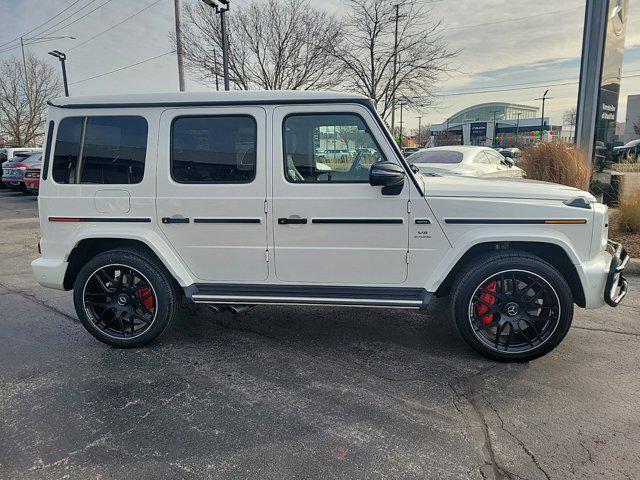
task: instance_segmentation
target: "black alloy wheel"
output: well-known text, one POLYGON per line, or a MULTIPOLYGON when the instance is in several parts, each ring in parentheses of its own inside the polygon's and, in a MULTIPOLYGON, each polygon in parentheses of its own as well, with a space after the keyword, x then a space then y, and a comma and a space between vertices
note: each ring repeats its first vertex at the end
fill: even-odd
POLYGON ((140 272, 127 265, 109 265, 98 269, 90 276, 85 284, 83 295, 84 307, 95 326, 105 334, 117 338, 131 338, 141 335, 150 328, 156 316, 157 310, 157 298, 152 285, 140 272))
POLYGON ((558 325, 561 313, 560 301, 554 288, 543 278, 535 273, 521 270, 507 270, 493 275, 480 283, 469 302, 469 320, 476 336, 483 344, 497 352, 524 353, 540 346, 549 339, 558 325))

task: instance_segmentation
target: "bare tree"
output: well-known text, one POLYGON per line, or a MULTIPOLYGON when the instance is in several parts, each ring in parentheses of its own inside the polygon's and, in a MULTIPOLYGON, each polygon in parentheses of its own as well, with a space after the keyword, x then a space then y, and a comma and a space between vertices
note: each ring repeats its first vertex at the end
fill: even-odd
POLYGON ((434 87, 437 81, 453 70, 451 62, 459 52, 448 49, 443 35, 442 21, 433 19, 430 10, 424 7, 424 3, 413 0, 347 0, 348 13, 345 20, 343 41, 335 45, 333 52, 344 72, 347 88, 373 99, 382 117, 386 119, 390 113, 393 95, 398 100, 401 96, 408 108, 433 105, 435 96, 434 87), (395 24, 394 7, 399 4, 397 63, 395 70, 396 81, 394 89, 395 24))
MULTIPOLYGON (((331 14, 312 8, 307 0, 273 0, 265 3, 254 1, 245 6, 235 6, 228 16, 229 60, 230 83, 237 89, 297 90, 302 89, 318 89, 336 87, 341 81, 341 77, 337 74, 335 61, 328 46, 339 40, 341 33, 340 24, 331 14)), ((222 66, 218 56, 221 51, 219 18, 202 2, 184 5, 184 52, 187 65, 200 81, 215 85, 217 78, 222 76, 222 66)))
POLYGON ((35 56, 31 55, 26 58, 26 79, 24 67, 20 59, 13 57, 0 61, 0 135, 7 144, 18 146, 36 146, 42 144, 43 126, 46 117, 47 101, 61 93, 61 84, 53 68, 35 56))
POLYGON ((570 141, 571 141, 576 124, 577 120, 577 111, 576 107, 573 107, 563 113, 563 124, 571 126, 570 135, 570 141))

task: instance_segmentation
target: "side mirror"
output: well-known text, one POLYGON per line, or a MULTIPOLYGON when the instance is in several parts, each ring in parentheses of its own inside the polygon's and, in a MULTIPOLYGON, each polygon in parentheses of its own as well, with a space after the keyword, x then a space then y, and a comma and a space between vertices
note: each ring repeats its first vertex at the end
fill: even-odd
POLYGON ((511 168, 512 167, 516 164, 515 163, 514 159, 509 157, 505 157, 505 158, 503 161, 505 165, 511 168))
POLYGON ((369 183, 373 186, 382 186, 382 195, 396 195, 400 194, 403 188, 405 179, 405 173, 402 167, 392 162, 386 161, 383 161, 372 164, 369 174, 369 183))

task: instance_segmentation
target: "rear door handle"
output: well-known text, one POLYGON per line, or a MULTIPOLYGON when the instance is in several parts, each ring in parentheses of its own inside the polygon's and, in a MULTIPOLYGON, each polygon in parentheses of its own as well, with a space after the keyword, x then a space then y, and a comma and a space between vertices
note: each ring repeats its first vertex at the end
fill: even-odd
POLYGON ((165 224, 185 224, 190 222, 189 218, 179 217, 163 217, 162 219, 162 223, 165 224))
POLYGON ((280 217, 282 218, 278 218, 278 224, 282 225, 291 224, 307 224, 307 219, 305 218, 286 218, 280 217))

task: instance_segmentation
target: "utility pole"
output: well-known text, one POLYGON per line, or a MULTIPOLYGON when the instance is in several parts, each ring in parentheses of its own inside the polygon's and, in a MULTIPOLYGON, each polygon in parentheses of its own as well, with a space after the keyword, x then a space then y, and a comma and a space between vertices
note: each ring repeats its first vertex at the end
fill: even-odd
POLYGON ((544 93, 542 97, 534 99, 537 100, 541 100, 542 102, 541 122, 540 135, 540 140, 543 141, 544 122, 545 104, 546 100, 553 98, 551 97, 547 97, 547 95, 549 91, 549 89, 547 89, 544 93))
POLYGON ((415 118, 417 118, 419 122, 418 129, 418 143, 421 143, 421 122, 422 116, 419 116, 415 118))
POLYGON ((228 41, 226 31, 226 25, 225 14, 229 9, 229 0, 201 0, 206 4, 214 8, 216 13, 220 15, 221 29, 221 42, 223 61, 223 66, 224 86, 226 91, 230 90, 229 85, 228 55, 228 41))
POLYGON ((23 37, 21 35, 20 39, 22 55, 23 65, 24 69, 25 85, 25 90, 28 96, 28 79, 27 68, 25 52, 24 45, 23 37))
POLYGON ((47 53, 54 57, 58 58, 61 63, 65 96, 68 97, 69 95, 68 83, 67 78, 65 62, 66 60, 66 54, 58 50, 54 50, 47 53))
POLYGON ((181 92, 185 91, 185 80, 184 73, 183 54, 184 54, 182 37, 181 30, 181 17, 180 0, 174 0, 175 20, 176 49, 178 70, 179 88, 181 92))
POLYGON ((403 141, 403 108, 404 104, 402 101, 400 104, 400 120, 399 125, 400 123, 399 139, 400 143, 399 144, 400 149, 402 149, 403 141))
POLYGON ((392 106, 391 115, 391 131, 394 132, 395 124, 395 100, 396 88, 397 66, 398 44, 398 36, 399 10, 400 4, 394 5, 395 11, 395 26, 394 41, 393 64, 392 87, 391 105, 392 106))

